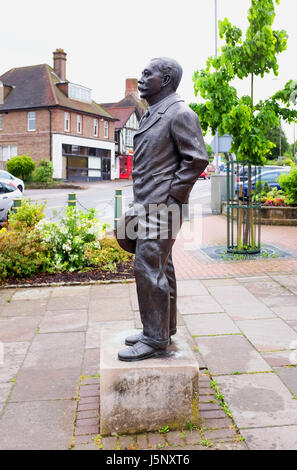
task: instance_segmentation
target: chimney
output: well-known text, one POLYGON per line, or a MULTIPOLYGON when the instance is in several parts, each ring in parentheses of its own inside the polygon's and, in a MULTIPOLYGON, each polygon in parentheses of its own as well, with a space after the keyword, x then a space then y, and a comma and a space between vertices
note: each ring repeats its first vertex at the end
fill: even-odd
POLYGON ((138 88, 138 82, 137 78, 127 78, 126 81, 125 97, 130 94, 132 94, 135 98, 139 99, 138 88))
POLYGON ((63 49, 56 49, 56 50, 53 54, 53 67, 56 74, 61 80, 62 81, 66 81, 66 58, 67 54, 65 53, 63 49))

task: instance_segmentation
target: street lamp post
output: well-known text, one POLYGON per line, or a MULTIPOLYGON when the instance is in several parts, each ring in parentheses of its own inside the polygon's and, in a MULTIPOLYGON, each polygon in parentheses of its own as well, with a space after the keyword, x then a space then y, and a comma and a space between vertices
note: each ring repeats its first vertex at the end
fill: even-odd
MULTIPOLYGON (((217 57, 218 45, 218 30, 217 23, 218 25, 217 14, 217 0, 214 0, 214 6, 215 26, 215 57, 217 57)), ((219 174, 218 154, 219 152, 219 136, 218 131, 217 129, 215 136, 215 174, 219 174)))

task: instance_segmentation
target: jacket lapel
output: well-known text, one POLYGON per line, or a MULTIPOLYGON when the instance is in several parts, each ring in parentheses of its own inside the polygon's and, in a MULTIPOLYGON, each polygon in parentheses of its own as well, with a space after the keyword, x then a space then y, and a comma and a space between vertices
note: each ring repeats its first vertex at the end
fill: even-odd
POLYGON ((162 116, 167 110, 171 105, 177 102, 183 101, 177 93, 174 93, 167 98, 166 98, 158 110, 151 116, 147 118, 143 126, 144 127, 139 128, 134 135, 138 135, 146 131, 150 128, 157 122, 161 119, 162 116))

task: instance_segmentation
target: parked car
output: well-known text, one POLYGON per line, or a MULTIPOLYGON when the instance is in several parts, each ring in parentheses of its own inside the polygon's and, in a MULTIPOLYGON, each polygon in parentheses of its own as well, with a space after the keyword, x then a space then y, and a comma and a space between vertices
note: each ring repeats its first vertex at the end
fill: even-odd
POLYGON ((4 170, 0 170, 0 180, 7 180, 13 182, 13 183, 22 193, 24 190, 25 189, 23 180, 17 178, 10 173, 4 170))
MULTIPOLYGON (((264 171, 251 178, 251 184, 252 190, 255 190, 257 182, 260 181, 263 186, 266 182, 271 188, 277 187, 275 188, 280 189, 279 182, 278 184, 278 179, 281 174, 289 174, 291 169, 284 167, 280 167, 282 168, 264 171)), ((247 196, 248 188, 248 181, 244 182, 240 181, 236 185, 235 189, 236 195, 239 191, 240 186, 243 186, 243 196, 247 196)))
POLYGON ((22 197, 22 193, 12 182, 8 182, 4 179, 0 180, 0 224, 1 224, 7 220, 9 210, 10 210, 13 204, 13 199, 16 198, 22 197))
MULTIPOLYGON (((252 165, 251 167, 251 171, 252 177, 257 176, 255 175, 259 173, 259 170, 261 173, 272 170, 280 170, 285 169, 289 171, 290 167, 279 166, 273 165, 266 165, 262 167, 257 167, 252 165)), ((247 165, 245 166, 240 166, 239 171, 237 177, 237 182, 245 180, 248 178, 248 167, 247 165)))

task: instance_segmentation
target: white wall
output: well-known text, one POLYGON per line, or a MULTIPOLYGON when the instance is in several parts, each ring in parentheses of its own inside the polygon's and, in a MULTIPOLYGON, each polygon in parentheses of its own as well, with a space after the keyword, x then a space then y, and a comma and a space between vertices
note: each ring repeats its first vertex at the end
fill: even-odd
POLYGON ((111 179, 115 179, 117 177, 117 173, 115 159, 115 143, 101 140, 97 140, 74 136, 61 134, 53 134, 53 145, 52 149, 53 155, 52 161, 54 170, 53 178, 62 178, 62 144, 78 145, 81 146, 97 148, 106 149, 111 151, 111 179))

